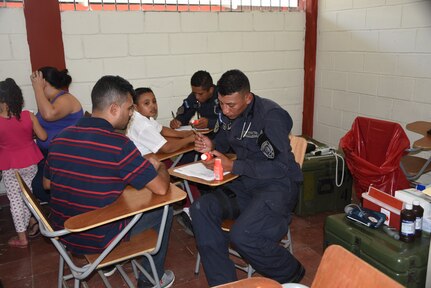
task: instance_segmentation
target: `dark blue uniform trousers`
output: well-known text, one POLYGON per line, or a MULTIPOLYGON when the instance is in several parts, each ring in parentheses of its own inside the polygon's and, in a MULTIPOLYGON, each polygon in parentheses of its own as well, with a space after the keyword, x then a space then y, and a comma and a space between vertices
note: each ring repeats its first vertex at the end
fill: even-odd
MULTIPOLYGON (((295 274, 301 265, 288 250, 279 245, 279 241, 286 235, 291 218, 290 214, 296 202, 298 190, 298 184, 292 181, 290 187, 285 187, 281 193, 278 186, 274 190, 267 186, 253 189, 247 193, 237 193, 237 198, 230 198, 227 202, 222 200, 213 193, 204 195, 194 202, 190 211, 197 245, 209 285, 214 286, 237 280, 236 272, 234 264, 229 258, 228 247, 230 241, 236 250, 259 273, 266 277, 271 278, 281 283, 289 281, 295 274), (239 206, 241 212, 229 233, 223 232, 221 228, 222 220, 232 214, 236 202, 239 206), (293 204, 285 201, 294 201, 293 204)), ((219 190, 214 193, 224 193, 219 190)))

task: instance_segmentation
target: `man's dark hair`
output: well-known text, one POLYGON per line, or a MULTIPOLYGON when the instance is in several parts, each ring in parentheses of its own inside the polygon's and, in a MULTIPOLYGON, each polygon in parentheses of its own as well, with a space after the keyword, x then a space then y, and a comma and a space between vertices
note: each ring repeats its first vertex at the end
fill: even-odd
POLYGON ((44 79, 55 88, 60 89, 68 88, 72 81, 72 77, 68 74, 68 70, 66 69, 61 70, 61 71, 54 67, 47 66, 39 69, 38 70, 38 71, 42 72, 43 76, 44 79))
POLYGON ((243 92, 247 93, 250 92, 250 84, 248 79, 246 75, 240 70, 234 69, 235 70, 230 70, 224 73, 218 81, 217 86, 219 94, 223 96, 226 95, 230 95, 237 92, 243 92))
POLYGON ((12 78, 8 78, 5 80, 0 82, 0 103, 6 103, 9 109, 7 115, 9 117, 15 116, 19 121, 24 103, 22 92, 20 88, 12 78))
POLYGON ((151 88, 145 87, 135 88, 135 95, 133 96, 133 100, 134 104, 138 104, 138 102, 140 98, 141 95, 147 93, 154 93, 151 88))
POLYGON ((110 105, 114 103, 120 105, 124 103, 127 99, 129 93, 133 98, 135 93, 132 85, 128 81, 121 77, 117 76, 107 75, 98 80, 92 90, 91 95, 93 110, 101 111, 105 109, 110 105))
POLYGON ((201 70, 194 73, 191 79, 191 86, 196 87, 202 87, 202 89, 207 90, 209 90, 213 85, 213 80, 210 74, 206 71, 201 70))

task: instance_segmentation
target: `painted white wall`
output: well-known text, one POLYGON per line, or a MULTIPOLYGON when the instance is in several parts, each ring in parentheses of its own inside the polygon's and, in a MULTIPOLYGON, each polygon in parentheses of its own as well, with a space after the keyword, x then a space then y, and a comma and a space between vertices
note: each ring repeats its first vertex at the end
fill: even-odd
MULTIPOLYGON (((301 133, 303 97, 303 63, 305 23, 305 12, 204 13, 183 12, 69 11, 61 13, 62 29, 66 61, 66 65, 73 80, 70 90, 79 99, 86 110, 91 111, 91 90, 96 81, 103 75, 112 74, 119 75, 129 80, 135 87, 146 86, 153 88, 159 103, 159 120, 166 125, 170 121, 171 110, 175 111, 182 101, 190 92, 190 77, 196 71, 202 69, 210 72, 215 82, 228 69, 238 68, 244 71, 250 79, 253 92, 263 97, 273 99, 290 112, 294 121, 293 133, 301 133)), ((2 49, 0 57, 0 78, 13 77, 23 90, 27 109, 37 110, 29 77, 31 70, 23 11, 19 9, 0 9, 0 42, 2 49)))
POLYGON ((31 74, 31 67, 25 22, 23 10, 22 9, 2 8, 0 11, 0 80, 3 80, 8 77, 14 79, 21 88, 25 96, 25 104, 28 109, 36 110, 36 104, 34 98, 29 75, 31 74))
POLYGON ((291 113, 294 120, 294 132, 300 134, 302 123, 303 79, 303 55, 305 23, 305 14, 297 12, 289 13, 247 13, 139 12, 76 11, 62 12, 61 17, 67 67, 74 80, 70 90, 79 98, 86 109, 91 110, 90 95, 92 86, 102 75, 111 74, 119 75, 127 79, 135 86, 149 86, 154 90, 159 104, 159 121, 167 125, 171 116, 170 111, 175 111, 182 101, 190 92, 190 77, 196 70, 206 70, 211 73, 215 82, 228 69, 237 68, 242 70, 249 76, 253 92, 261 96, 275 100, 291 113))
MULTIPOLYGON (((319 2, 316 81, 315 96, 314 135, 316 139, 337 147, 340 139, 350 129, 354 119, 358 116, 363 116, 398 122, 404 127, 408 123, 419 120, 431 121, 431 1, 404 0, 321 0, 319 2)), ((407 131, 408 136, 412 142, 420 138, 420 135, 407 131)))

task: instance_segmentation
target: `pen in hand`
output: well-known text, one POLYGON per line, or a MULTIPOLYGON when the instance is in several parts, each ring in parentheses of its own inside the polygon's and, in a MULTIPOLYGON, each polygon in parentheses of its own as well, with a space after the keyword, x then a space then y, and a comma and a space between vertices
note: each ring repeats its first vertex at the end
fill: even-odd
POLYGON ((176 119, 175 115, 173 111, 171 111, 171 116, 172 114, 173 119, 176 119))

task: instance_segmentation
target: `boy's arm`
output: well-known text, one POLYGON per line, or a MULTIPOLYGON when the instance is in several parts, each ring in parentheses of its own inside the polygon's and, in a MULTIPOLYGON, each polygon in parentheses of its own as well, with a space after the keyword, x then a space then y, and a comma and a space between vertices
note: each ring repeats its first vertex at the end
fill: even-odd
POLYGON ((189 136, 194 135, 194 132, 190 130, 191 131, 178 131, 168 127, 163 126, 162 128, 161 135, 164 137, 170 137, 181 138, 185 138, 189 136))
POLYGON ((191 135, 185 138, 172 138, 166 139, 167 141, 159 150, 159 152, 168 153, 174 152, 184 147, 188 144, 193 143, 195 139, 195 135, 191 135))

